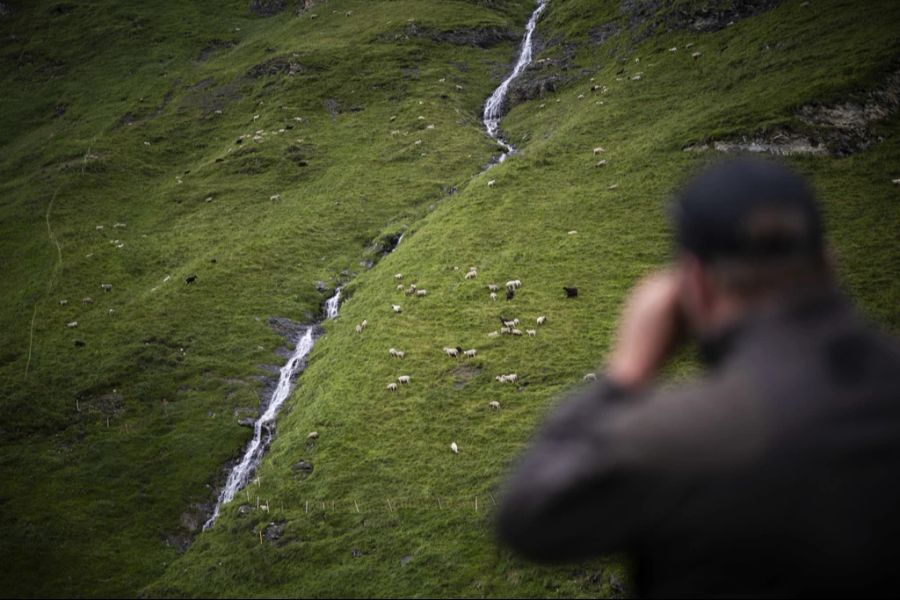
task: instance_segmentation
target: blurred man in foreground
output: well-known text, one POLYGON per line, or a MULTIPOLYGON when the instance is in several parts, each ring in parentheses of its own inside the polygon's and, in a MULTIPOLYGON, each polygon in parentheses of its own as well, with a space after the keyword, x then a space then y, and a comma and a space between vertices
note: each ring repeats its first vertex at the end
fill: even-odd
POLYGON ((813 192, 802 179, 778 163, 743 159, 715 165, 688 183, 676 199, 673 215, 679 251, 670 269, 649 276, 636 287, 623 312, 603 377, 552 412, 509 480, 498 518, 499 539, 524 555, 541 561, 560 561, 624 550, 635 556, 637 593, 648 596, 704 596, 885 595, 900 592, 900 571, 894 549, 900 541, 900 346, 867 325, 834 286, 824 249, 821 219, 813 192), (678 387, 657 388, 654 379, 680 340, 696 339, 708 372, 700 380, 678 387))

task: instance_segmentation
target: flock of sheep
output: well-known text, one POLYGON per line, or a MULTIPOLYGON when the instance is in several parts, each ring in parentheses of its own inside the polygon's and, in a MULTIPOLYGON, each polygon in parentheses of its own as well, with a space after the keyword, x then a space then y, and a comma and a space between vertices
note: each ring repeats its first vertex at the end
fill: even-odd
MULTIPOLYGON (((536 336, 537 329, 525 329, 524 333, 519 327, 522 322, 517 318, 510 319, 500 316, 501 327, 494 331, 489 332, 487 336, 493 338, 503 335, 520 336, 536 336)), ((393 276, 396 283, 396 290, 408 296, 419 297, 427 296, 427 291, 419 288, 414 284, 406 286, 401 282, 404 277, 402 273, 397 273, 393 276)), ((460 347, 445 347, 441 350, 447 357, 459 359, 461 355, 466 358, 475 358, 478 352, 477 348, 464 349, 460 347)), ((399 375, 396 380, 386 384, 386 391, 393 392, 398 390, 400 386, 411 383, 411 377, 407 375, 399 375)), ((516 290, 522 286, 521 280, 513 279, 506 282, 505 287, 508 299, 512 298, 516 290)), ((494 379, 501 383, 516 383, 520 380, 516 373, 498 374, 494 379)), ((388 349, 389 357, 402 360, 407 355, 405 351, 392 347, 388 349)), ((499 285, 493 283, 486 285, 491 300, 496 301, 497 293, 500 289, 499 285)), ((473 280, 478 277, 477 267, 472 267, 464 274, 464 280, 473 280)), ((368 320, 364 320, 355 326, 356 334, 362 334, 368 325, 368 320)), ((493 400, 488 403, 490 410, 498 410, 502 407, 499 401, 493 400)), ((536 326, 541 326, 547 323, 547 318, 544 314, 535 319, 536 326)), ((391 309, 396 313, 402 313, 402 306, 391 303, 391 309)), ((459 454, 458 445, 454 441, 450 446, 452 452, 459 454)), ((594 373, 589 373, 583 378, 587 381, 595 378, 594 373)))

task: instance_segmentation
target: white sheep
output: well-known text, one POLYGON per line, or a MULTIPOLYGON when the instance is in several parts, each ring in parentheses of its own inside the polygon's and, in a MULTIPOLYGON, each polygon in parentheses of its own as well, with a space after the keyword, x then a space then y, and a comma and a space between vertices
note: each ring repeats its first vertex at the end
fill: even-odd
POLYGON ((504 326, 499 329, 501 334, 507 334, 511 333, 511 327, 504 326))
POLYGON ((537 325, 542 325, 546 322, 547 318, 547 317, 542 315, 542 316, 537 317, 536 321, 537 323, 537 325))
POLYGON ((400 375, 402 376, 398 376, 398 382, 401 384, 409 384, 411 380, 411 377, 407 375, 400 375))
POLYGON ((449 357, 458 357, 460 351, 456 348, 444 347, 443 350, 449 357))
POLYGON ((402 359, 405 357, 405 351, 401 351, 399 349, 396 353, 396 357, 402 359))
POLYGON ((527 329, 526 332, 527 335, 531 337, 536 336, 536 330, 532 329, 527 329))
POLYGON ((491 188, 495 187, 496 181, 497 180, 493 179, 487 182, 488 187, 491 188))
POLYGON ((355 326, 355 329, 356 333, 361 334, 363 330, 363 328, 360 323, 355 326))
POLYGON ((487 334, 487 336, 492 338, 500 336, 499 335, 499 331, 492 331, 487 334))
POLYGON ((395 280, 400 280, 403 278, 403 274, 401 273, 396 273, 394 276, 395 280))
POLYGON ((86 297, 82 299, 82 303, 85 305, 90 305, 94 303, 93 299, 89 297, 86 297))
POLYGON ((487 288, 492 292, 496 292, 499 290, 499 286, 496 284, 492 283, 487 285, 487 288))
POLYGON ((594 165, 597 167, 603 167, 607 165, 608 163, 609 162, 605 159, 599 161, 594 165))
POLYGON ((477 276, 477 271, 471 270, 470 271, 466 273, 465 278, 466 280, 475 279, 477 276))
POLYGON ((401 305, 391 304, 391 306, 394 312, 397 313, 401 313, 401 305))
POLYGON ((521 330, 517 329, 512 329, 511 332, 512 335, 517 336, 522 336, 523 334, 523 332, 521 330))
POLYGON ((397 357, 398 350, 392 347, 393 348, 389 348, 389 355, 392 357, 397 357))
POLYGON ((696 60, 702 56, 702 53, 698 51, 696 51, 691 54, 692 59, 696 60))
POLYGON ((68 322, 66 326, 69 328, 76 328, 78 325, 77 321, 68 322))
POLYGON ((518 378, 517 374, 514 373, 506 375, 508 382, 509 382, 513 383, 518 381, 518 378))
POLYGON ((515 279, 517 280, 511 280, 506 282, 506 288, 509 289, 515 289, 519 288, 522 284, 521 280, 515 279))
POLYGON ((459 454, 459 450, 458 446, 456 442, 451 442, 450 447, 451 451, 455 454, 459 454))
POLYGON ((65 304, 66 306, 68 302, 66 299, 63 299, 59 300, 59 305, 64 306, 65 304))
POLYGON ((583 376, 583 381, 596 381, 596 374, 592 372, 590 372, 583 376))
POLYGON ((307 439, 309 440, 313 440, 318 439, 319 435, 317 431, 313 431, 308 434, 307 439))
POLYGON ((477 353, 477 349, 470 349, 463 352, 464 356, 468 357, 469 358, 473 358, 475 357, 477 353))
POLYGON ((112 285, 110 284, 101 283, 100 286, 100 288, 107 292, 110 292, 112 289, 112 285))
POLYGON ((405 287, 402 283, 401 284, 397 284, 396 289, 399 291, 404 291, 405 287))
POLYGON ((489 403, 489 407, 493 410, 498 410, 502 407, 498 401, 492 401, 490 402, 489 403))
POLYGON ((364 329, 367 327, 368 323, 367 319, 364 319, 361 323, 361 325, 363 328, 364 329))
POLYGON ((418 297, 423 297, 427 295, 427 290, 423 289, 419 289, 421 290, 416 290, 415 295, 418 297))
POLYGON ((490 298, 492 301, 496 301, 497 299, 497 295, 495 292, 491 292, 490 294, 490 298))
POLYGON ((398 383, 391 383, 387 384, 386 388, 390 391, 396 391, 398 387, 397 384, 398 383))

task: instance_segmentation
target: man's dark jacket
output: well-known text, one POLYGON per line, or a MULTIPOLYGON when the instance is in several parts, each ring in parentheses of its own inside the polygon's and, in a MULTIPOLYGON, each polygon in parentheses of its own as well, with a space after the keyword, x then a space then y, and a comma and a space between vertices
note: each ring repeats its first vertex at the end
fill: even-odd
POLYGON ((896 341, 871 330, 839 293, 830 290, 795 298, 776 309, 754 315, 706 346, 712 358, 710 373, 696 384, 630 396, 602 380, 561 406, 542 428, 509 482, 497 521, 501 540, 531 558, 553 562, 627 550, 635 558, 637 593, 649 596, 693 596, 896 595, 900 589, 900 453, 900 349, 896 341))

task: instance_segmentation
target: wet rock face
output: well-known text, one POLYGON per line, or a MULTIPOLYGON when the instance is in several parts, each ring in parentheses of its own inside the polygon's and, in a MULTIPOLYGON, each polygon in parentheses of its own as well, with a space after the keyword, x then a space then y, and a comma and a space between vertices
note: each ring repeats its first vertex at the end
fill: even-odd
POLYGON ((496 27, 478 28, 463 28, 446 31, 442 31, 410 23, 403 30, 382 36, 382 41, 388 42, 397 41, 404 41, 414 39, 426 39, 440 43, 445 43, 455 45, 479 47, 485 49, 490 48, 502 43, 518 41, 519 37, 515 32, 496 27))
POLYGON ((302 459, 291 466, 291 470, 302 479, 307 478, 313 471, 313 467, 312 463, 304 459, 302 459))
POLYGON ((285 6, 284 0, 250 0, 249 9, 252 13, 262 17, 270 17, 275 15, 284 10, 285 6))
POLYGON ((876 89, 835 104, 811 104, 800 107, 795 113, 800 125, 795 129, 788 127, 776 127, 757 133, 724 140, 709 140, 685 146, 683 150, 693 152, 711 150, 726 153, 764 153, 783 156, 800 154, 844 157, 865 149, 883 139, 873 131, 872 125, 896 113, 900 105, 900 70, 887 75, 884 83, 876 89))

